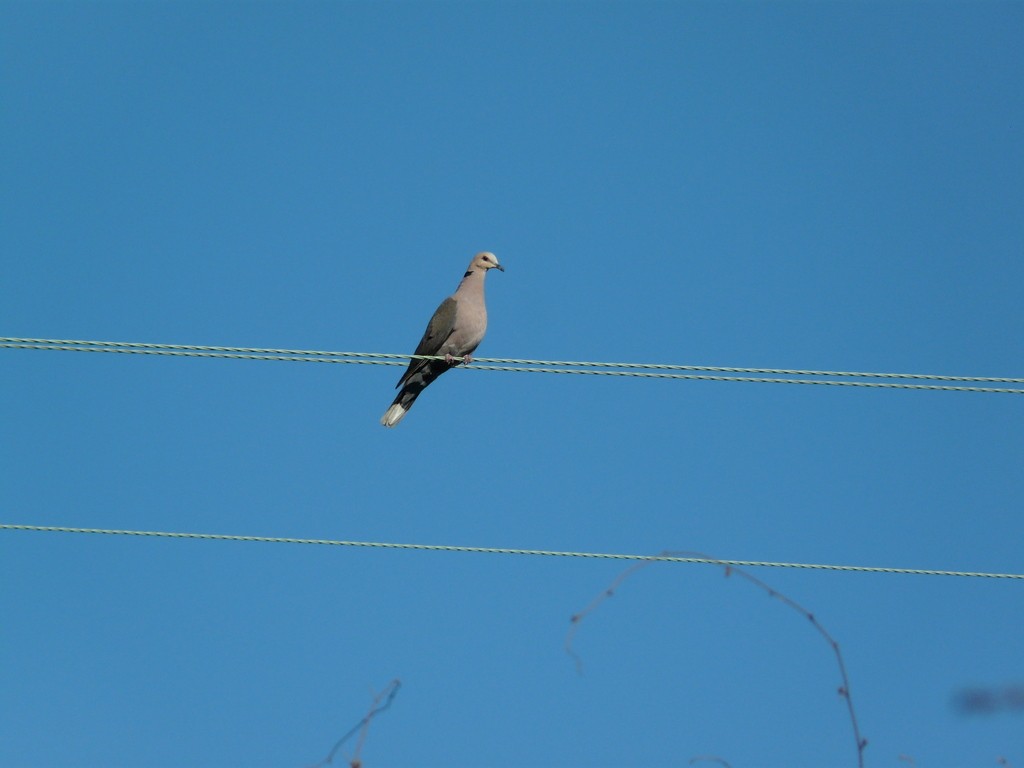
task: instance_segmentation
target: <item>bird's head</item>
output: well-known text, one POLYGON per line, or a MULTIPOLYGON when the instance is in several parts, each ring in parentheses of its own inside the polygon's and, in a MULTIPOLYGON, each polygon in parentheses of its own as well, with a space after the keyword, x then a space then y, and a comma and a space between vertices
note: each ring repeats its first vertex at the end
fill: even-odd
POLYGON ((487 252, 479 252, 474 258, 469 267, 470 271, 477 269, 484 270, 497 269, 503 272, 504 268, 499 262, 497 258, 493 253, 487 252))

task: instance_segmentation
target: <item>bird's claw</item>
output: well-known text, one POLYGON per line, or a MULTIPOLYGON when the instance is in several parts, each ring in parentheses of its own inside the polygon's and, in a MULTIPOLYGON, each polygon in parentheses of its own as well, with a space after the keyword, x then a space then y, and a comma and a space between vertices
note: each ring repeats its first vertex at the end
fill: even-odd
POLYGON ((472 360, 472 356, 467 354, 462 358, 457 358, 448 353, 444 358, 446 363, 450 366, 456 366, 461 363, 468 365, 472 360))

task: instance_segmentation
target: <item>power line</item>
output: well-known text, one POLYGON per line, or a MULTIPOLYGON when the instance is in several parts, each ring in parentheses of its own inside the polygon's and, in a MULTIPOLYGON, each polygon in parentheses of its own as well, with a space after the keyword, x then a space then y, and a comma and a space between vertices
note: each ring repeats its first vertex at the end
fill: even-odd
MULTIPOLYGON (((834 371, 795 369, 752 368, 661 364, 576 361, 553 361, 513 358, 476 358, 471 370, 479 370, 693 380, 859 387, 989 393, 1024 394, 1024 387, 991 387, 896 383, 890 380, 945 382, 1024 384, 1024 378, 933 375, 929 374, 834 371), (848 379, 882 379, 891 381, 852 381, 848 379), (713 375, 721 373, 743 373, 747 376, 713 375), (830 377, 825 379, 811 379, 807 376, 830 377)), ((195 345, 180 345, 82 340, 0 337, 0 348, 149 355, 162 356, 346 364, 405 366, 410 359, 443 359, 438 357, 399 354, 195 345)))
MULTIPOLYGON (((700 371, 763 374, 915 379, 965 382, 1024 383, 1024 378, 956 376, 925 374, 827 371, 823 370, 726 367, 664 364, 613 362, 560 361, 513 358, 473 358, 479 362, 526 365, 596 367, 639 369, 652 369, 670 371, 700 371)), ((443 359, 439 357, 399 354, 245 347, 161 344, 151 343, 0 337, 0 342, 10 342, 2 346, 23 345, 66 345, 128 348, 245 353, 264 355, 291 355, 298 356, 375 358, 388 359, 443 359)))
POLYGON ((377 542, 281 537, 273 537, 221 534, 92 528, 14 524, 0 524, 0 530, 144 537, 266 543, 445 552, 555 557, 589 559, 699 564, 711 564, 723 566, 783 568, 870 573, 933 576, 942 576, 1024 580, 1024 574, 882 567, 722 559, 667 554, 646 555, 467 546, 385 542, 377 542))

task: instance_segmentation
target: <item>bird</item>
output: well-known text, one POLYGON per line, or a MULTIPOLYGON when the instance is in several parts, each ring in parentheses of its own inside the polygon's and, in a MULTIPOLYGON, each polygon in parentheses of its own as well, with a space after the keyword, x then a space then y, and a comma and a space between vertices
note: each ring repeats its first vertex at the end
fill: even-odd
POLYGON ((430 320, 414 354, 420 356, 444 356, 443 360, 412 359, 396 386, 401 390, 379 422, 390 429, 401 421, 423 390, 443 373, 462 362, 468 365, 472 359, 472 355, 484 337, 487 326, 487 315, 484 296, 484 281, 487 272, 492 269, 506 271, 492 252, 480 252, 474 256, 455 292, 441 303, 430 320))

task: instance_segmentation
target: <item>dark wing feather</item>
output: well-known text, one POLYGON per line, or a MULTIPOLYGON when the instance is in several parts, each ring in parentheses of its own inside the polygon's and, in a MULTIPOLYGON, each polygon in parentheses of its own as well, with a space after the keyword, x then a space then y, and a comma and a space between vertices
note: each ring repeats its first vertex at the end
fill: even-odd
POLYGON ((454 331, 457 301, 450 297, 443 301, 433 315, 421 340, 418 345, 414 354, 421 355, 435 355, 454 331))
MULTIPOLYGON (((416 348, 414 355, 436 355, 454 331, 456 314, 457 302, 454 298, 450 297, 442 302, 430 320, 422 338, 416 348)), ((406 371, 397 383, 396 388, 400 387, 415 373, 428 366, 433 361, 417 360, 413 359, 410 363, 406 371)))

